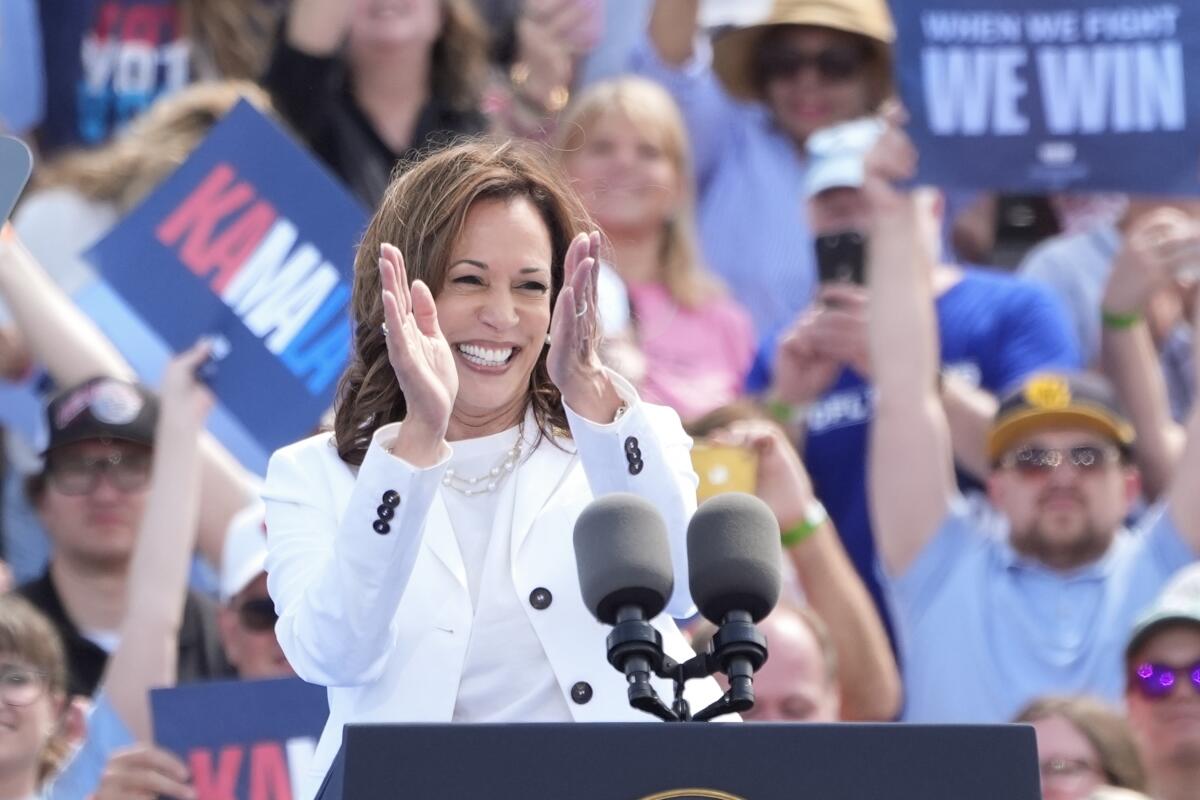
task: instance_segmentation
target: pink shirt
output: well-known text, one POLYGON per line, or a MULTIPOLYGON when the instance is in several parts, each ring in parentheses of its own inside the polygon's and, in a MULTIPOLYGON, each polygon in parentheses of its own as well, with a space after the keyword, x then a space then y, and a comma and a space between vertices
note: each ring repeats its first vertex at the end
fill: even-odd
POLYGON ((686 422, 734 400, 742 394, 744 382, 752 363, 755 344, 752 323, 745 309, 729 296, 718 296, 693 309, 679 306, 662 284, 629 284, 628 291, 636 323, 639 343, 646 360, 646 372, 637 389, 644 400, 673 407, 686 422))

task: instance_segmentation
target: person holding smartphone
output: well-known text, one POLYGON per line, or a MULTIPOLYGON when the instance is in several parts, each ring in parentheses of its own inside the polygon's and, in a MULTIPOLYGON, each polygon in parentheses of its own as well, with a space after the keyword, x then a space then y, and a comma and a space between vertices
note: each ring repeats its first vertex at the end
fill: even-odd
MULTIPOLYGON (((874 414, 873 364, 867 344, 869 305, 864 283, 872 247, 868 210, 862 190, 865 157, 884 127, 878 119, 866 118, 815 132, 808 141, 810 165, 805 185, 808 224, 814 236, 814 253, 823 280, 815 300, 790 323, 764 337, 747 387, 764 394, 775 417, 791 426, 810 471, 816 493, 827 508, 854 563, 886 621, 887 613, 875 568, 876 552, 865 492, 867 439, 874 414)), ((1079 365, 1078 349, 1059 306, 1045 289, 997 272, 953 266, 937 258, 932 275, 942 345, 938 396, 951 423, 954 455, 967 488, 987 473, 986 431, 997 406, 996 396, 1036 370, 1050 367, 1073 368, 1079 365)), ((918 219, 923 239, 939 253, 942 197, 934 192, 920 209, 918 219)))

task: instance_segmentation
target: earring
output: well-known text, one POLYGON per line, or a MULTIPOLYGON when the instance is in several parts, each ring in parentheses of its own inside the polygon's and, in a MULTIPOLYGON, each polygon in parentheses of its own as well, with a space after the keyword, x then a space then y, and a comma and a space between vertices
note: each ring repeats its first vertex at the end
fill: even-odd
POLYGON ((548 347, 549 346, 551 345, 551 336, 549 332, 548 332, 545 337, 545 343, 548 347))

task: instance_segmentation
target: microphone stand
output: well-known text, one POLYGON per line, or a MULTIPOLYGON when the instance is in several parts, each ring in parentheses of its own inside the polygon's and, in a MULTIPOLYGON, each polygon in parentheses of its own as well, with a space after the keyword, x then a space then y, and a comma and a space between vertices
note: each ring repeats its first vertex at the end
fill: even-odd
POLYGON ((660 633, 643 617, 642 610, 635 606, 625 606, 618 610, 616 623, 607 638, 609 663, 624 672, 629 682, 628 697, 632 707, 668 722, 704 722, 725 714, 746 711, 754 706, 753 675, 767 660, 766 639, 756 628, 748 611, 731 611, 726 614, 707 650, 681 664, 663 653, 660 633), (687 680, 710 676, 718 671, 726 673, 731 687, 720 699, 693 715, 683 693, 687 680), (671 707, 662 702, 650 681, 651 674, 674 681, 674 697, 671 707))

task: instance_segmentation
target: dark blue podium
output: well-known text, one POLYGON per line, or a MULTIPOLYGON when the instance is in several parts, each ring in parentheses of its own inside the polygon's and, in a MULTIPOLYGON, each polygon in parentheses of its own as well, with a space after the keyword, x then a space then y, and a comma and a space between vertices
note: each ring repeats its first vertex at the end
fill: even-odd
POLYGON ((445 799, 449 798, 611 800, 783 800, 1039 800, 1040 793, 1034 733, 1029 726, 938 726, 882 724, 796 725, 738 724, 589 724, 435 725, 352 725, 345 728, 342 750, 319 797, 323 800, 445 799))

